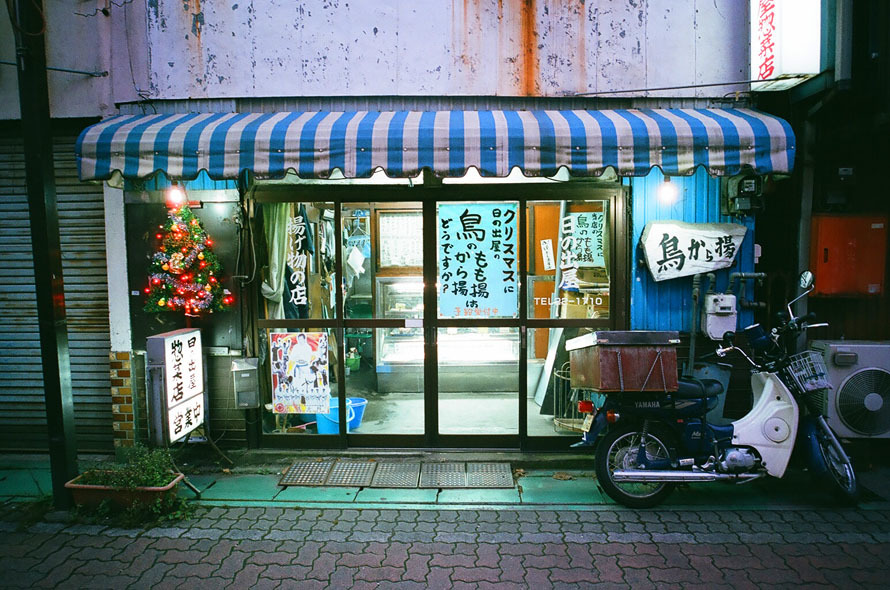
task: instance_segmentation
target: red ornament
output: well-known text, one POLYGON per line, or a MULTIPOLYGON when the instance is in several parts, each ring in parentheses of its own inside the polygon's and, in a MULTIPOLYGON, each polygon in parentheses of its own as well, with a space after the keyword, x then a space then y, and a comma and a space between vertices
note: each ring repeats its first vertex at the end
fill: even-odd
POLYGON ((156 238, 158 239, 162 239, 162 237, 163 237, 161 233, 157 233, 159 234, 156 234, 156 238))
POLYGON ((151 289, 148 287, 147 286, 144 290, 145 293, 148 294, 150 293, 151 289))
POLYGON ((156 285, 160 284, 161 280, 157 278, 153 278, 155 279, 152 279, 152 283, 156 285))
POLYGON ((206 245, 211 246, 213 243, 211 239, 209 238, 205 241, 206 245))

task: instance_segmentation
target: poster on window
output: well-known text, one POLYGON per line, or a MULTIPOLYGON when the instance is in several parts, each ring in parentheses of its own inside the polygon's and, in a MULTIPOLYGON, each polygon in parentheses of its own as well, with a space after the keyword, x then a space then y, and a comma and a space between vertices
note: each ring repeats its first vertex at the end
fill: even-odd
POLYGON ((604 244, 604 212, 582 212, 580 213, 569 213, 569 217, 572 218, 574 259, 578 268, 584 268, 605 267, 604 244))
POLYGON ((661 281, 731 267, 740 248, 747 229, 743 225, 728 223, 706 223, 702 224, 667 221, 649 223, 644 228, 641 239, 647 265, 655 281, 661 281))
POLYGON ((518 314, 517 225, 517 205, 513 203, 466 203, 460 204, 440 204, 438 211, 439 316, 444 317, 514 317, 518 314))
POLYGON ((330 389, 328 369, 328 347, 327 334, 310 332, 292 333, 270 333, 271 374, 273 397, 273 413, 280 414, 328 413, 330 409, 330 389))

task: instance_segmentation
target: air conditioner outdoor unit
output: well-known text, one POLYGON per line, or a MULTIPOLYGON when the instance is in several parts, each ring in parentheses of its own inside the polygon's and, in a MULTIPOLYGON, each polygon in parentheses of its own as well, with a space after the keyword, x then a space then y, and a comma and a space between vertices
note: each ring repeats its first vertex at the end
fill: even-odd
POLYGON ((840 437, 853 438, 890 438, 890 342, 846 341, 819 340, 810 342, 810 348, 820 352, 825 362, 833 389, 821 392, 821 403, 829 424, 840 437))

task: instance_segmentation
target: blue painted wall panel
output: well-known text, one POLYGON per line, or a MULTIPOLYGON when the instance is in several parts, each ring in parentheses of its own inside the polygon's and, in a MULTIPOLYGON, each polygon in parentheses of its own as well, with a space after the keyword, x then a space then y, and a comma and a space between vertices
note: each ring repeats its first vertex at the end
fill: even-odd
MULTIPOLYGON (((238 188, 238 182, 235 180, 213 180, 208 176, 206 171, 202 170, 194 181, 180 181, 186 191, 195 190, 225 190, 238 188)), ((168 188, 172 183, 164 174, 159 173, 150 179, 141 182, 138 187, 133 181, 125 180, 125 191, 136 190, 159 191, 168 188)))
MULTIPOLYGON (((724 291, 731 272, 754 272, 754 217, 737 218, 720 215, 720 179, 709 176, 701 167, 694 176, 686 177, 672 177, 670 181, 678 185, 679 195, 673 204, 664 204, 657 199, 656 190, 665 178, 657 168, 645 177, 626 178, 625 182, 631 186, 632 210, 632 243, 630 328, 641 330, 675 330, 688 332, 692 325, 692 276, 658 282, 654 281, 646 265, 639 244, 642 232, 646 224, 653 221, 673 220, 694 223, 732 222, 746 226, 748 230, 733 267, 716 271, 716 291, 724 291)), ((748 310, 740 310, 738 325, 744 327, 753 322, 753 313, 748 310)))

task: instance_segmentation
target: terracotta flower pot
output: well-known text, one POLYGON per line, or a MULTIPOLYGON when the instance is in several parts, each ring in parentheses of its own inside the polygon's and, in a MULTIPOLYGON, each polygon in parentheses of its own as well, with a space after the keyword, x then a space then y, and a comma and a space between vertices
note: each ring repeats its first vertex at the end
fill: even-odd
POLYGON ((71 490, 75 504, 91 508, 97 506, 105 500, 109 500, 114 504, 125 509, 136 504, 148 505, 161 498, 177 494, 177 486, 184 478, 183 473, 171 473, 172 481, 167 485, 160 487, 145 487, 125 488, 101 485, 77 483, 85 474, 80 475, 65 484, 66 488, 71 490))

